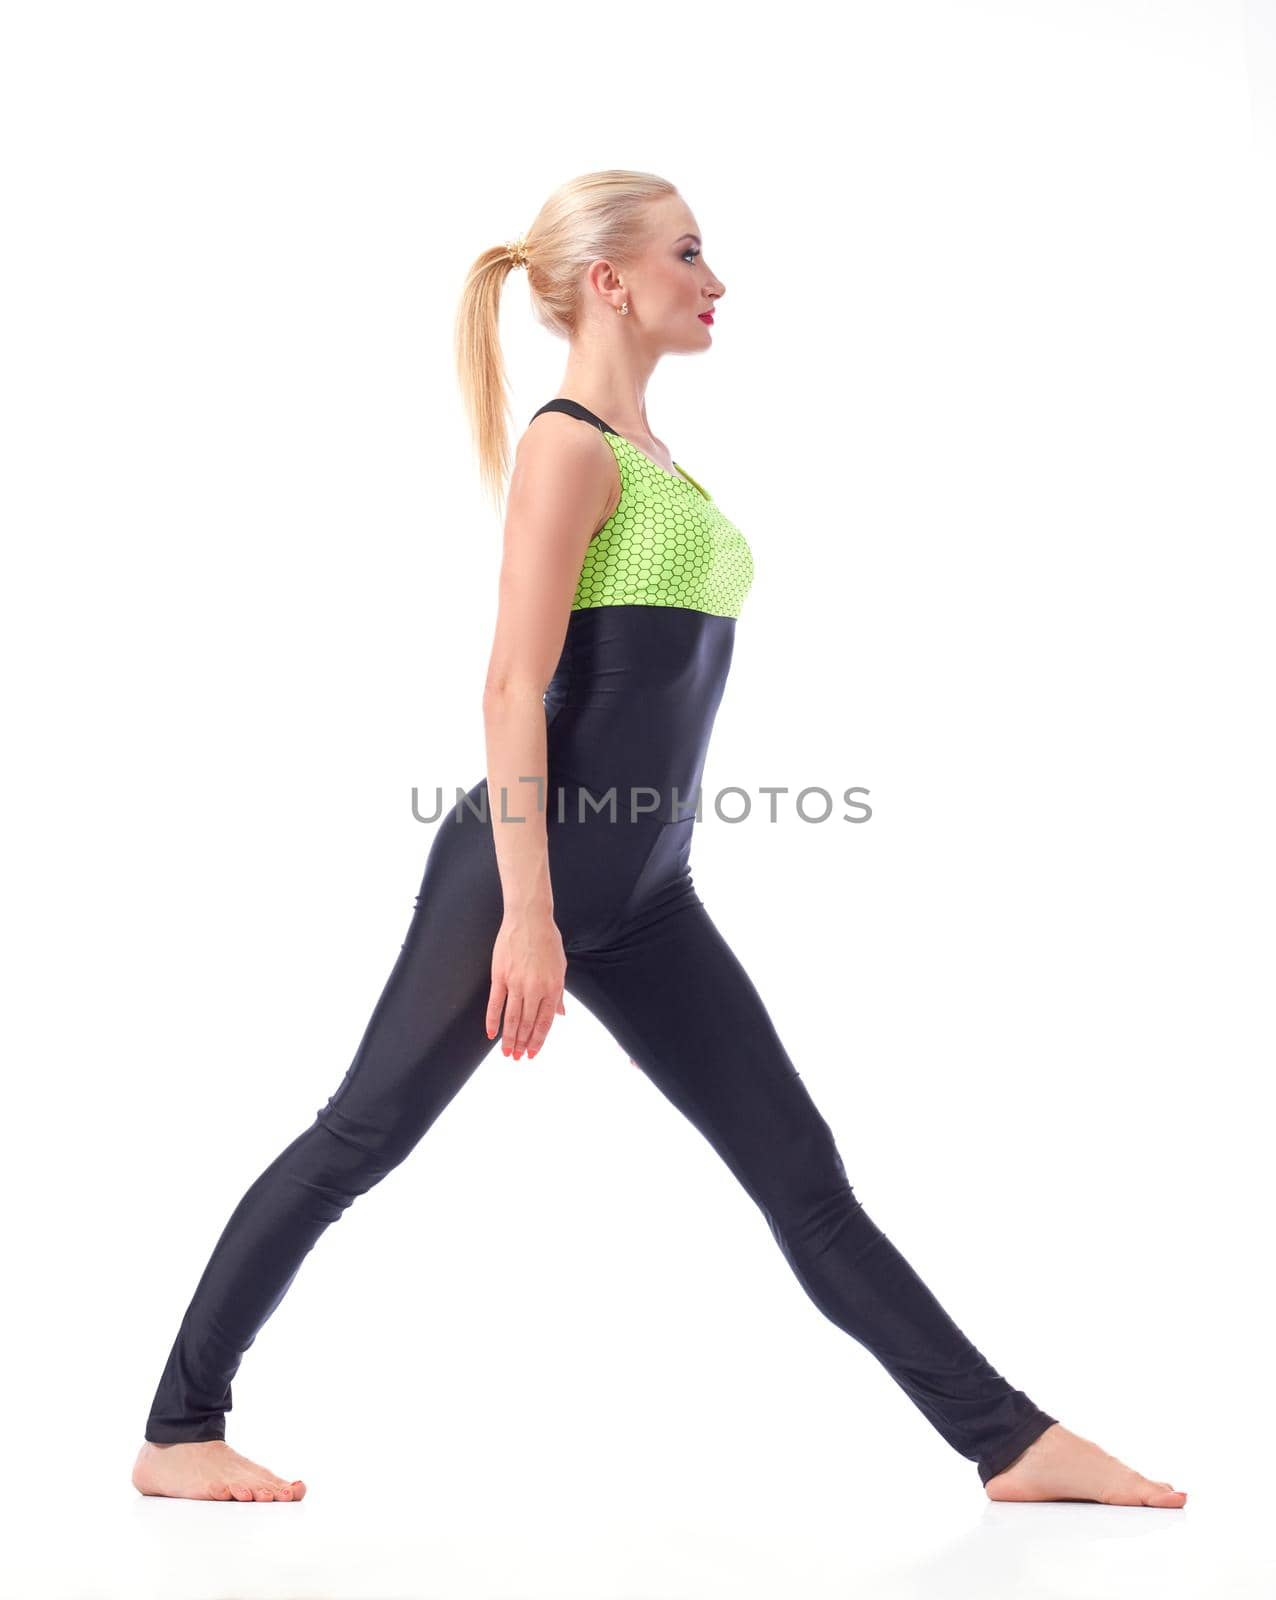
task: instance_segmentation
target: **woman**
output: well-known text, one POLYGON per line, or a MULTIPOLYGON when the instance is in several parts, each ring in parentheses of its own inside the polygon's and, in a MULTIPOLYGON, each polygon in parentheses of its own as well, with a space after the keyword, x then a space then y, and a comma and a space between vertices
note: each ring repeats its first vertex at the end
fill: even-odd
POLYGON ((706 265, 694 217, 672 184, 650 174, 604 170, 567 183, 547 201, 525 241, 483 252, 468 275, 457 324, 458 368, 485 484, 499 498, 507 471, 504 382, 497 332, 500 288, 514 266, 527 266, 536 315, 571 344, 561 395, 539 409, 518 444, 509 486, 497 622, 484 696, 488 775, 437 823, 409 932, 350 1068, 326 1106, 251 1186, 227 1224, 186 1312, 153 1403, 132 1481, 143 1493, 201 1498, 299 1499, 305 1491, 235 1452, 224 1440, 232 1375, 326 1226, 404 1160, 500 1037, 505 1055, 535 1057, 570 990, 715 1148, 756 1203, 814 1305, 873 1354, 951 1446, 975 1463, 990 1498, 1181 1506, 1187 1496, 1132 1470, 1066 1428, 1007 1382, 969 1342, 854 1195, 832 1135, 785 1050, 758 994, 692 888, 688 858, 703 763, 754 564, 746 539, 650 430, 643 396, 661 355, 707 349, 723 286, 706 265))

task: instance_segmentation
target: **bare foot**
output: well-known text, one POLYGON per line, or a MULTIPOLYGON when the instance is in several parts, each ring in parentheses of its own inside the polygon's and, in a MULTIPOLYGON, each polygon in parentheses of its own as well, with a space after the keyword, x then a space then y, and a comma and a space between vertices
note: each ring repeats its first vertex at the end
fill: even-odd
POLYGON ((299 1479, 290 1483, 232 1449, 223 1439, 172 1444, 143 1443, 132 1472, 132 1484, 144 1495, 243 1501, 298 1501, 305 1496, 305 1483, 299 1479))
POLYGON ((1168 1482, 1147 1479, 1096 1445, 1056 1422, 1047 1428, 1006 1470, 989 1479, 985 1487, 988 1498, 998 1501, 1080 1500, 1108 1504, 1174 1509, 1184 1506, 1187 1492, 1174 1490, 1168 1482))

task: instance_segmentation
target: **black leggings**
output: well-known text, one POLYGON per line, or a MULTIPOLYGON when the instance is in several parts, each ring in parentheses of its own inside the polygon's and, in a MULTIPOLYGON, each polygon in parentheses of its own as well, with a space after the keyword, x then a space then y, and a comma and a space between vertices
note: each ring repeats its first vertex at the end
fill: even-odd
MULTIPOLYGON (((1002 1377, 964 1335, 854 1195, 831 1131, 788 1055, 750 978, 720 934, 692 886, 688 865, 691 823, 659 823, 558 825, 548 826, 557 918, 568 957, 566 986, 714 1147, 756 1203, 805 1292, 824 1315, 872 1353, 954 1449, 977 1464, 982 1482, 1004 1469, 1055 1420, 1002 1377), (599 861, 643 863, 609 921, 597 922, 599 861)), ((496 1043, 485 1034, 492 951, 503 913, 491 820, 479 821, 466 806, 439 820, 406 939, 345 1078, 312 1123, 258 1176, 230 1217, 186 1311, 148 1417, 146 1439, 164 1443, 224 1439, 233 1374, 324 1230, 407 1156, 496 1043)))

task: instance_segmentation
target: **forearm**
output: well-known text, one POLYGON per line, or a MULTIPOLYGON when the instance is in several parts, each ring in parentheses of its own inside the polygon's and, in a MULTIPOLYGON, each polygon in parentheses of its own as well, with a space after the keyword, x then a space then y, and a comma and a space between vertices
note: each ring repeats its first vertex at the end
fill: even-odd
POLYGON ((525 688, 505 687, 487 689, 483 697, 489 805, 506 917, 551 916, 553 912, 546 823, 547 769, 546 723, 543 696, 525 688))

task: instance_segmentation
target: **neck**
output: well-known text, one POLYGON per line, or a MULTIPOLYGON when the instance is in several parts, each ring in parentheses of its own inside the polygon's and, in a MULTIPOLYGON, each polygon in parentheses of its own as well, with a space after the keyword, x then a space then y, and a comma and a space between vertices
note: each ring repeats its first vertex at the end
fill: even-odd
POLYGON ((635 342, 615 338, 606 340, 586 340, 573 344, 558 392, 579 402, 622 433, 651 438, 646 408, 646 385, 656 362, 638 349, 635 342))

